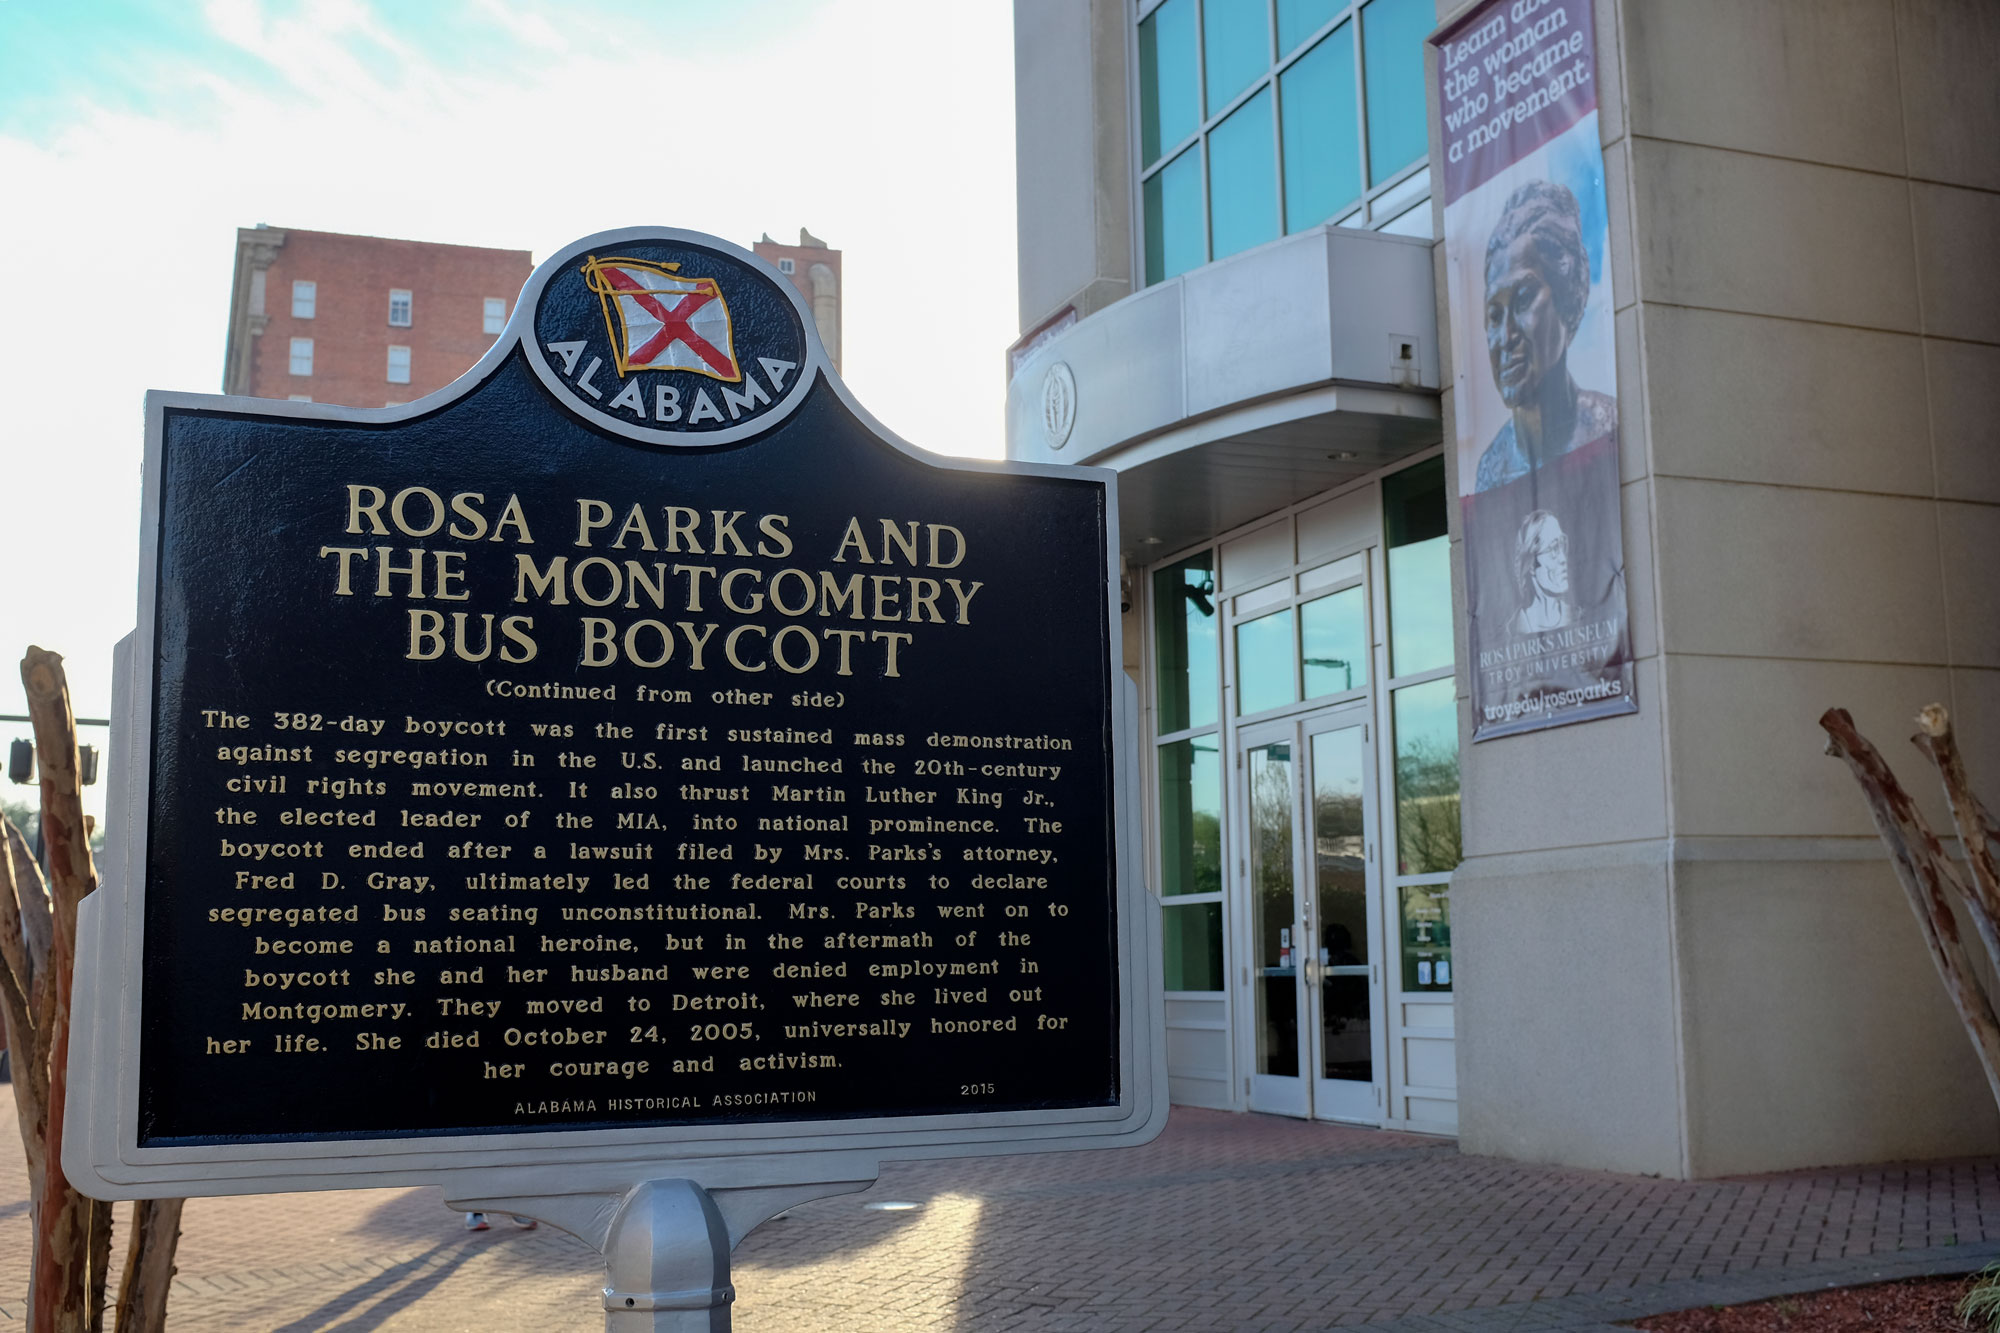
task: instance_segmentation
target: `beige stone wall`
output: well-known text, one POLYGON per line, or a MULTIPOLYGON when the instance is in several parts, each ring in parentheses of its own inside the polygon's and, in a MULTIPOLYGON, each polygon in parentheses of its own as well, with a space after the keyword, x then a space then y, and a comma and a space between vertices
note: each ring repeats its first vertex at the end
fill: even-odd
POLYGON ((1133 291, 1133 181, 1127 65, 1130 22, 1129 0, 1015 0, 1017 242, 1020 255, 1020 327, 1024 333, 1070 305, 1084 319, 1133 291))
POLYGON ((1850 708, 1941 821, 1942 805, 1906 737, 1918 707, 1942 700, 1955 714, 1977 780, 2000 789, 2000 260, 1999 9, 1982 0, 1599 0, 1596 9, 1619 360, 1628 587, 1640 667, 1640 715, 1467 749, 1467 867, 1456 899, 1466 1147, 1598 1166, 1697 1175, 1994 1150, 2000 1124, 1844 767, 1824 757, 1815 718, 1833 704, 1850 708), (1561 993, 1578 914, 1606 928, 1592 948, 1630 962, 1605 993, 1561 993), (1536 1020, 1568 1030, 1567 1049, 1507 1060, 1508 1027, 1536 1020))
MULTIPOLYGON (((1666 1176, 1688 1175, 1670 837, 1672 832, 1653 534, 1654 483, 1649 453, 1629 182, 1630 146, 1620 57, 1618 0, 1596 0, 1600 130, 1605 162, 1621 422, 1621 496, 1638 714, 1471 745, 1466 678, 1460 680, 1466 863, 1455 878, 1453 894, 1462 1144, 1467 1151, 1666 1176)), ((1463 563, 1455 559, 1454 576, 1463 633, 1463 563)), ((1440 0, 1441 21, 1466 6, 1440 0)), ((1453 438, 1451 392, 1446 391, 1447 439, 1453 438)), ((1433 125, 1433 166, 1440 149, 1433 125)))
POLYGON ((2000 419, 1990 414, 2000 361, 2000 108, 1990 78, 2000 59, 2000 12, 1979 0, 1788 0, 1752 6, 1697 0, 1673 5, 1626 4, 1624 46, 1632 143, 1633 273, 1641 303, 1674 831, 1706 858, 1675 866, 1692 1173, 1993 1150, 1996 1116, 1846 772, 1820 754, 1819 712, 1844 705, 1892 757, 1935 819, 1944 812, 1919 757, 1904 744, 1916 709, 1935 700, 1953 708, 1976 771, 2000 781, 2000 419))

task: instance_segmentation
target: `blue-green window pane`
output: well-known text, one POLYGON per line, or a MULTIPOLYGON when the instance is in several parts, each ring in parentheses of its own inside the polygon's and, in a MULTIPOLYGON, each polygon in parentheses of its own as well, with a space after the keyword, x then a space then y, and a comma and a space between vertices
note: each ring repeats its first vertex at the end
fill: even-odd
POLYGON ((1454 650, 1444 464, 1440 457, 1389 476, 1383 480, 1384 526, 1388 556, 1391 675, 1401 676, 1452 664, 1454 650))
POLYGON ((1154 597, 1157 733, 1166 734, 1214 724, 1218 714, 1217 654, 1218 640, 1212 551, 1205 551, 1154 573, 1154 597))
POLYGON ((1380 184, 1425 155, 1428 147, 1423 62, 1424 43, 1436 20, 1434 0, 1373 0, 1362 9, 1371 185, 1380 184))
POLYGON ((1162 912, 1165 991, 1221 991, 1223 987, 1222 940, 1222 908, 1220 902, 1169 905, 1162 912))
POLYGON ((1199 120, 1195 36, 1194 0, 1168 0, 1138 26, 1141 97, 1141 124, 1144 165, 1151 165, 1160 155, 1192 133, 1199 120))
POLYGON ((1347 0, 1278 0, 1277 15, 1280 57, 1287 54, 1346 7, 1347 0))
POLYGON ((1358 586, 1305 604, 1300 611, 1305 698, 1311 699, 1365 687, 1367 683, 1368 646, 1364 593, 1358 586))
POLYGON ((1167 896, 1221 891, 1220 819, 1221 815, 1219 736, 1211 734, 1163 746, 1159 748, 1159 771, 1161 858, 1161 894, 1167 896))
POLYGON ((1447 873, 1455 870, 1461 858, 1460 789, 1457 714, 1454 680, 1446 678, 1394 691, 1392 707, 1395 735, 1396 820, 1399 874, 1447 873))
POLYGON ((1236 629, 1238 712, 1245 715, 1296 702, 1297 698, 1292 665, 1294 649, 1292 610, 1283 611, 1239 624, 1236 629))
POLYGON ((1200 148, 1193 146, 1146 181, 1143 190, 1146 227, 1146 277, 1149 285, 1197 267, 1204 263, 1200 171, 1200 148))
POLYGON ((1209 134, 1210 174, 1210 221, 1212 258, 1219 259, 1275 238, 1279 234, 1275 150, 1271 113, 1272 97, 1268 87, 1234 112, 1209 134))
POLYGON ((1389 551, 1391 627, 1390 641, 1392 674, 1405 675, 1450 665, 1453 659, 1453 633, 1448 540, 1443 536, 1389 551))
POLYGON ((1272 61, 1268 17, 1268 0, 1205 0, 1203 20, 1203 46, 1207 90, 1206 114, 1213 116, 1268 69, 1272 61))
POLYGON ((1293 232, 1320 224, 1356 203, 1361 195, 1360 139, 1357 124, 1353 23, 1349 22, 1336 29, 1281 76, 1287 232, 1293 232))

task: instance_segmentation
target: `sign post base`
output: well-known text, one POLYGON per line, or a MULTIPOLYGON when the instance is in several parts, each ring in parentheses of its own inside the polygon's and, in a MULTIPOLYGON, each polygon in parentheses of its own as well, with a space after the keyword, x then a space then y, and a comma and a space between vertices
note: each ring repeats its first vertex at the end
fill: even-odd
POLYGON ((731 1239, 723 1216, 706 1189, 689 1178, 643 1181, 627 1194, 612 1219, 606 1244, 605 1333, 729 1333, 735 1290, 729 1280, 731 1239))
POLYGON ((451 1210, 531 1218, 568 1232, 605 1254, 605 1333, 729 1333, 735 1291, 730 1279, 730 1252, 755 1227, 802 1202, 870 1189, 878 1171, 875 1163, 849 1159, 840 1162, 834 1178, 776 1186, 722 1185, 713 1192, 692 1178, 650 1178, 621 1195, 592 1193, 479 1195, 447 1188, 445 1206, 451 1210))

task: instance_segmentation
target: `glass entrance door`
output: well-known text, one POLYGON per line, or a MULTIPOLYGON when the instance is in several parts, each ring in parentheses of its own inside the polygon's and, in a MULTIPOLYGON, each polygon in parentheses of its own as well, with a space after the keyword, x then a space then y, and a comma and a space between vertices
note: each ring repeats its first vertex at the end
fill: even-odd
POLYGON ((1245 848, 1244 887, 1249 918, 1248 1011, 1252 1020, 1250 1109, 1299 1116, 1311 1115, 1311 1102, 1301 1055, 1301 1033, 1310 1031, 1300 964, 1305 953, 1304 907, 1297 871, 1299 852, 1298 740, 1296 724, 1287 721, 1239 731, 1245 812, 1241 845, 1245 848))
POLYGON ((1302 722, 1308 763, 1308 838, 1305 871, 1310 877, 1308 909, 1313 951, 1305 966, 1307 991, 1314 1018, 1313 1113, 1320 1118, 1377 1121, 1382 1113, 1377 1074, 1382 1039, 1380 970, 1373 945, 1381 930, 1371 843, 1369 727, 1361 710, 1344 710, 1338 714, 1302 722))
POLYGON ((1379 1072, 1384 1064, 1381 977, 1375 946, 1382 926, 1370 825, 1373 808, 1370 730, 1365 707, 1351 706, 1241 729, 1243 885, 1251 957, 1242 977, 1251 1024, 1250 1109, 1299 1116, 1374 1122, 1381 1118, 1379 1072))

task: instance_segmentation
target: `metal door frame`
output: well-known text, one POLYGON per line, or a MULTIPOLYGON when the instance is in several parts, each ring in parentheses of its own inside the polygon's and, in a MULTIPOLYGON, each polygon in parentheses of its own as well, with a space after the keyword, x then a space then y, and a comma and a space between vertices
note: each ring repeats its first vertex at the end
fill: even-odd
MULTIPOLYGON (((1361 835, 1364 845, 1365 941, 1368 947, 1366 970, 1369 985, 1370 1067, 1369 1094, 1363 1098, 1359 1081, 1321 1078, 1317 1058, 1313 1066, 1311 1107, 1314 1118, 1380 1125, 1386 1104, 1388 999, 1384 970, 1388 912, 1383 896, 1382 858, 1378 837, 1380 805, 1375 767, 1374 713, 1371 701, 1361 699, 1297 718, 1305 761, 1304 776, 1312 778, 1314 737, 1360 727, 1361 835)), ((1318 831, 1313 822, 1315 802, 1308 798, 1306 782, 1300 782, 1300 798, 1304 811, 1302 852, 1316 849, 1318 831)), ((1307 1006, 1309 1018, 1324 1004, 1324 974, 1316 960, 1310 960, 1306 986, 1318 990, 1319 1002, 1307 1006)), ((1318 939, 1319 901, 1314 893, 1307 925, 1318 939)), ((1320 1027, 1315 1023, 1313 1046, 1316 1056, 1320 1053, 1320 1027)), ((1313 857, 1306 857, 1306 873, 1316 870, 1313 857)))
POLYGON ((1234 1039, 1245 1077, 1246 1106, 1252 1111, 1379 1125, 1386 1095, 1387 999, 1381 960, 1386 943, 1377 832, 1379 818, 1371 699, 1364 697, 1285 717, 1230 728, 1233 753, 1228 765, 1238 775, 1228 814, 1234 825, 1235 864, 1231 935, 1242 943, 1235 956, 1231 1011, 1242 1018, 1234 1039), (1363 837, 1366 850, 1366 897, 1371 1039, 1371 1077, 1368 1103, 1362 1104, 1352 1090, 1359 1083, 1321 1078, 1320 971, 1309 941, 1318 939, 1318 906, 1311 877, 1315 866, 1307 851, 1316 835, 1307 791, 1311 773, 1311 737, 1352 727, 1362 728, 1363 837), (1251 832, 1251 785, 1245 756, 1252 750, 1275 743, 1288 744, 1292 753, 1291 836, 1295 997, 1300 1072, 1295 1077, 1256 1072, 1259 1014, 1253 969, 1259 967, 1249 854, 1256 844, 1251 832))

